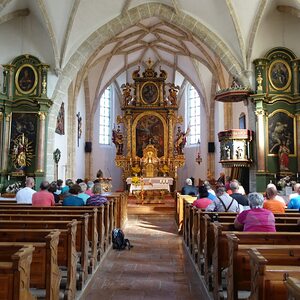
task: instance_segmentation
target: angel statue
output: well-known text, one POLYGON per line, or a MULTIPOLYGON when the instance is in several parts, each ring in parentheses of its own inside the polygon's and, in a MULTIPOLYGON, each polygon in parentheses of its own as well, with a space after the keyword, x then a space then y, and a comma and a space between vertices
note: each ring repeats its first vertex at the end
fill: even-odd
POLYGON ((112 132, 112 140, 116 147, 117 153, 117 155, 122 155, 123 153, 123 149, 124 139, 123 134, 120 129, 120 127, 119 125, 116 131, 115 127, 112 132))
POLYGON ((176 135, 175 146, 175 150, 177 154, 183 154, 183 148, 185 147, 187 139, 187 137, 190 131, 190 128, 188 128, 186 132, 181 131, 181 129, 179 126, 176 135))

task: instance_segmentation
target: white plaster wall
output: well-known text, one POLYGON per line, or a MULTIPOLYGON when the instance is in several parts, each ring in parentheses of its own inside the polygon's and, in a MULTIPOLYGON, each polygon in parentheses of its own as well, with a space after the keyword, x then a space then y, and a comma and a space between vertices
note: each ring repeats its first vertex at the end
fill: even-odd
POLYGON ((244 113, 246 117, 246 127, 248 130, 249 126, 249 120, 248 115, 247 106, 244 105, 244 102, 238 102, 233 104, 233 117, 232 115, 233 121, 233 129, 239 129, 239 118, 242 112, 243 113, 244 113))
MULTIPOLYGON (((207 174, 207 164, 208 142, 208 130, 207 123, 208 125, 207 115, 204 108, 203 101, 201 101, 201 131, 200 150, 200 154, 202 158, 200 165, 195 161, 199 149, 198 145, 188 145, 184 148, 185 160, 185 164, 183 168, 179 168, 178 171, 177 190, 180 190, 184 183, 186 178, 191 177, 195 177, 195 184, 198 184, 199 179, 205 179, 207 174)), ((184 120, 187 121, 186 116, 186 102, 187 92, 185 91, 181 100, 181 104, 179 108, 178 114, 184 117, 184 120)), ((182 130, 186 130, 188 125, 189 124, 185 123, 181 126, 182 130)), ((177 126, 175 133, 176 135, 177 126)))
MULTIPOLYGON (((97 170, 101 169, 104 177, 112 177, 113 191, 120 190, 124 189, 123 183, 121 169, 115 166, 115 161, 116 151, 115 146, 111 141, 111 145, 99 145, 99 104, 95 112, 93 125, 94 127, 93 138, 92 136, 93 142, 93 146, 92 155, 93 159, 92 169, 92 173, 96 177, 97 170)), ((111 117, 112 123, 112 127, 115 122, 116 117, 120 112, 120 108, 119 101, 116 97, 115 91, 113 89, 113 103, 114 103, 113 107, 112 118, 111 117)))
MULTIPOLYGON (((85 178, 85 149, 84 151, 85 145, 85 130, 86 124, 85 126, 86 121, 85 104, 85 96, 83 87, 82 85, 78 94, 77 100, 76 115, 79 111, 82 119, 82 134, 78 144, 77 134, 78 134, 77 126, 73 129, 76 130, 76 147, 75 145, 76 152, 75 156, 76 158, 74 164, 75 162, 75 170, 74 168, 75 174, 74 172, 75 177, 74 179, 80 178, 83 179, 85 178)), ((76 125, 78 124, 77 121, 77 116, 76 119, 76 125)))
POLYGON ((68 122, 67 116, 68 106, 68 99, 65 99, 64 103, 65 115, 65 133, 64 135, 60 135, 56 133, 54 133, 54 150, 58 148, 61 152, 61 156, 60 160, 58 164, 58 179, 62 179, 64 182, 67 178, 66 177, 66 171, 68 159, 67 148, 67 142, 68 130, 67 126, 68 122))
POLYGON ((30 54, 39 58, 44 63, 50 64, 50 67, 54 68, 55 66, 53 55, 52 47, 49 39, 48 34, 41 25, 34 17, 35 16, 31 15, 27 17, 19 17, 5 23, 1 23, 0 30, 0 37, 1 41, 6 41, 0 43, 1 63, 9 63, 13 59, 18 56, 24 54, 30 54))

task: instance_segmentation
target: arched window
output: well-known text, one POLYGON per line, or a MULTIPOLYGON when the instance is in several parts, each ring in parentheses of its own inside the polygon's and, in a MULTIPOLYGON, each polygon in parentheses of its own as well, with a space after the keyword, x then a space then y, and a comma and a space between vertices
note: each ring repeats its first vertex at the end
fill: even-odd
POLYGON ((188 139, 190 145, 197 144, 200 139, 200 103, 201 105, 200 97, 198 93, 195 88, 191 85, 190 84, 188 88, 187 103, 187 122, 190 129, 190 133, 188 139))
POLYGON ((110 85, 104 92, 101 97, 100 100, 99 131, 99 143, 105 145, 110 145, 111 143, 111 114, 112 90, 110 85))

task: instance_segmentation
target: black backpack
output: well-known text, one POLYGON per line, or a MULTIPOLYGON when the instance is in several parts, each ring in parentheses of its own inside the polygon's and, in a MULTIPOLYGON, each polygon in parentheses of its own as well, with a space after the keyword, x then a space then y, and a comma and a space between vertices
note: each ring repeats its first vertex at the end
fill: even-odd
POLYGON ((112 230, 112 237, 113 249, 120 250, 124 250, 127 246, 129 251, 133 246, 131 246, 129 240, 125 238, 123 231, 119 228, 116 228, 112 230))

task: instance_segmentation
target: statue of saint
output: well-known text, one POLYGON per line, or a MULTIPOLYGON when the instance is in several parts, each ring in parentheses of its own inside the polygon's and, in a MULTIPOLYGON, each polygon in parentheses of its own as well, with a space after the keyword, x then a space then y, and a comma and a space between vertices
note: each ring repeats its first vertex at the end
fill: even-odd
POLYGON ((115 129, 113 129, 112 136, 112 140, 116 147, 117 153, 117 155, 122 155, 123 153, 123 149, 124 139, 123 134, 120 129, 120 126, 118 126, 117 130, 115 129))
POLYGON ((280 143, 278 155, 279 159, 280 171, 288 171, 289 169, 289 158, 290 150, 288 146, 288 141, 284 140, 282 140, 281 145, 280 143))
POLYGON ((179 154, 183 154, 183 148, 185 147, 187 139, 187 137, 190 131, 189 127, 186 132, 181 131, 181 129, 179 126, 176 135, 175 145, 175 149, 178 155, 179 154))

